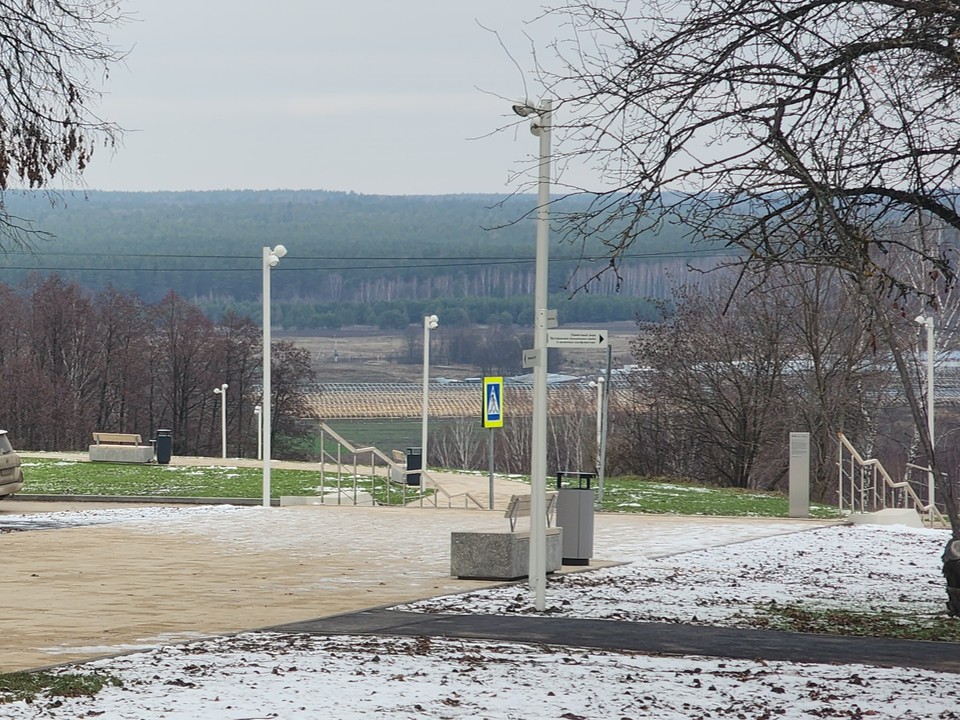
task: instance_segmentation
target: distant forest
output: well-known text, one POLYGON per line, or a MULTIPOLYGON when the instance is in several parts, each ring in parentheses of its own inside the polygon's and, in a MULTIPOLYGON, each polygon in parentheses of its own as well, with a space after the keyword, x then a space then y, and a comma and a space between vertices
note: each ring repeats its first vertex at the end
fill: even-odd
MULTIPOLYGON (((531 321, 534 278, 534 196, 459 195, 441 196, 370 196, 328 191, 219 191, 215 192, 147 193, 95 192, 62 196, 52 202, 44 193, 9 194, 3 199, 6 209, 33 230, 30 249, 9 248, 0 258, 0 283, 16 285, 34 273, 56 273, 91 290, 135 290, 145 302, 156 302, 172 291, 192 301, 216 320, 229 311, 260 318, 261 247, 285 244, 289 253, 272 272, 274 320, 281 327, 305 329, 360 324, 402 327, 430 312, 443 313, 446 324, 531 321)), ((668 297, 670 287, 692 267, 714 267, 720 252, 688 241, 683 227, 666 227, 658 234, 640 238, 621 267, 619 290, 612 272, 578 292, 572 292, 607 264, 600 239, 592 239, 585 248, 566 243, 554 233, 550 270, 551 306, 558 308, 562 322, 600 322, 653 317, 652 299, 668 297)), ((574 200, 557 201, 557 210, 571 209, 574 200)))

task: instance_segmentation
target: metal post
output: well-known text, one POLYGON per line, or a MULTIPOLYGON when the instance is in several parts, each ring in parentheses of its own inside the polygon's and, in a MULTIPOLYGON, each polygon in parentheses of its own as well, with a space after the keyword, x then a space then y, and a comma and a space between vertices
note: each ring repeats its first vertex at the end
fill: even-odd
POLYGON ((927 360, 926 364, 927 396, 927 414, 929 442, 928 473, 928 492, 929 516, 931 527, 933 523, 935 500, 935 480, 933 471, 935 450, 935 410, 934 387, 934 357, 935 353, 934 320, 932 316, 921 315, 915 318, 916 322, 924 326, 927 332, 927 360))
POLYGON ((490 427, 488 435, 488 457, 489 479, 489 509, 494 510, 494 459, 495 455, 494 450, 494 429, 490 427))
POLYGON ((421 434, 421 469, 419 487, 422 497, 424 486, 424 472, 427 467, 428 412, 429 357, 430 349, 430 330, 438 327, 438 318, 435 314, 423 317, 424 332, 423 339, 422 421, 421 434))
POLYGON ((279 244, 274 248, 264 247, 262 260, 263 272, 263 375, 262 420, 264 428, 263 439, 263 496, 262 503, 264 507, 270 507, 271 478, 272 438, 271 405, 271 307, 270 271, 287 252, 284 246, 279 244))
POLYGON ((257 460, 262 460, 262 444, 263 434, 262 411, 261 405, 256 405, 254 408, 254 413, 257 418, 257 460))
POLYGON ((535 269, 535 324, 534 345, 538 358, 534 368, 531 482, 531 522, 529 578, 535 598, 535 606, 538 611, 546 610, 546 522, 547 406, 547 327, 549 240, 549 222, 551 143, 551 100, 542 100, 538 111, 539 167, 535 269))
POLYGON ((928 429, 931 452, 928 461, 928 485, 929 519, 931 527, 933 526, 935 499, 935 480, 933 471, 935 448, 935 406, 934 383, 934 356, 935 352, 934 323, 933 317, 926 317, 925 322, 927 333, 927 394, 928 416, 928 429))
POLYGON ((227 454, 227 428, 226 417, 227 393, 228 383, 223 383, 219 388, 214 388, 214 393, 221 395, 221 434, 222 458, 226 460, 227 454))
POLYGON ((612 386, 612 347, 608 345, 607 350, 607 360, 605 380, 603 386, 600 453, 598 473, 597 507, 602 510, 604 497, 605 464, 606 452, 606 443, 608 431, 609 398, 612 386))
POLYGON ((595 466, 599 475, 602 438, 602 423, 603 393, 605 378, 599 375, 596 382, 597 393, 596 402, 596 443, 595 466))

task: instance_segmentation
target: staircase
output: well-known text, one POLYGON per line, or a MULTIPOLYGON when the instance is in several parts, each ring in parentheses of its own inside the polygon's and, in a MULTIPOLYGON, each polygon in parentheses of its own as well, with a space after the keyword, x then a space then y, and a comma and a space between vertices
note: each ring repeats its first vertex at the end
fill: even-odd
POLYGON ((922 473, 922 479, 914 480, 910 475, 906 481, 895 481, 877 459, 864 459, 843 434, 838 432, 839 455, 838 466, 838 502, 840 513, 853 516, 879 513, 889 510, 913 510, 925 524, 931 527, 947 526, 946 520, 935 502, 935 490, 928 478, 930 469, 908 464, 908 474, 915 476, 917 472, 922 473))

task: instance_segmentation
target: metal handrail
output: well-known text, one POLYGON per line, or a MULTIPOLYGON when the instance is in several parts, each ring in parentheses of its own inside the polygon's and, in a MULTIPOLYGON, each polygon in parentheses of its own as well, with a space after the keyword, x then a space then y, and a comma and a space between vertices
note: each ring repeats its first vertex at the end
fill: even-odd
MULTIPOLYGON (((848 475, 850 479, 849 496, 849 508, 851 512, 858 507, 862 513, 869 507, 877 507, 886 508, 887 493, 879 491, 877 480, 878 476, 883 482, 884 490, 899 491, 909 502, 904 504, 921 513, 926 513, 931 527, 934 523, 934 519, 945 524, 945 518, 933 502, 924 504, 913 488, 909 481, 895 481, 885 469, 880 461, 874 458, 864 459, 842 432, 838 432, 839 449, 838 474, 838 510, 843 513, 845 494, 845 472, 844 449, 848 451, 850 458, 848 475), (864 471, 869 469, 872 476, 869 489, 863 481, 864 471), (858 488, 856 481, 856 469, 861 470, 861 481, 858 488)), ((930 468, 917 468, 928 472, 930 468)))
MULTIPOLYGON (((357 475, 356 458, 359 453, 371 453, 371 475, 376 482, 377 475, 374 457, 382 460, 387 466, 386 488, 389 502, 390 489, 395 476, 403 476, 402 493, 403 505, 406 505, 406 494, 408 489, 407 476, 418 473, 421 477, 420 489, 430 488, 434 491, 431 496, 421 492, 419 498, 419 505, 423 506, 425 500, 436 508, 440 507, 439 496, 446 498, 446 506, 452 509, 454 500, 462 497, 464 501, 464 509, 468 508, 471 502, 481 509, 486 509, 482 502, 468 492, 451 494, 436 482, 425 468, 409 470, 403 467, 374 446, 356 447, 321 420, 321 433, 325 433, 338 443, 338 454, 341 447, 354 456, 354 498, 356 502, 356 479, 357 475)), ((338 504, 341 495, 340 480, 343 464, 339 457, 335 458, 325 451, 321 436, 321 473, 325 476, 322 458, 328 458, 337 465, 338 479, 338 504)))

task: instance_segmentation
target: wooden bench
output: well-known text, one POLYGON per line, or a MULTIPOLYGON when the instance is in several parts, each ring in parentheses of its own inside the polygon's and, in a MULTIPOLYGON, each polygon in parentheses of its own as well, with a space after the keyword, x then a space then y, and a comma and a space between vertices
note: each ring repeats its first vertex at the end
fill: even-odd
POLYGON ((89 446, 89 457, 92 462, 148 463, 152 462, 154 457, 154 449, 152 445, 143 445, 141 435, 129 433, 93 432, 93 444, 89 446))
POLYGON ((100 432, 93 432, 93 439, 95 444, 127 445, 138 446, 142 445, 141 435, 137 434, 114 433, 100 432))
MULTIPOLYGON (((517 520, 522 517, 530 517, 531 507, 531 495, 512 495, 505 512, 503 516, 509 519, 511 532, 515 532, 517 520)), ((557 492, 546 494, 546 519, 547 527, 551 527, 553 518, 556 510, 557 496, 557 492)))
MULTIPOLYGON (((517 519, 530 516, 531 495, 513 495, 504 514, 510 523, 510 532, 452 532, 451 537, 451 574, 460 578, 513 580, 529 576, 530 532, 516 532, 517 519)), ((546 571, 550 573, 560 569, 562 564, 562 528, 551 526, 556 509, 557 493, 548 493, 546 497, 546 571)))

